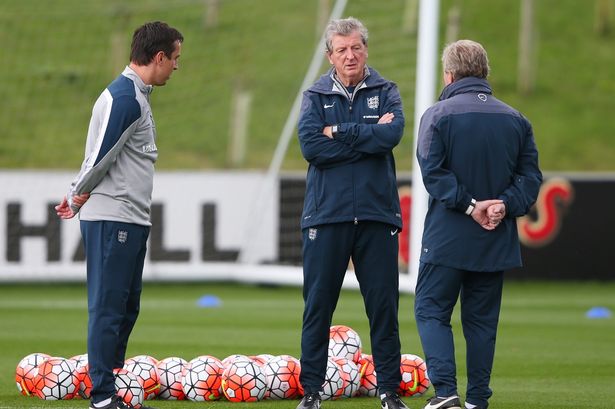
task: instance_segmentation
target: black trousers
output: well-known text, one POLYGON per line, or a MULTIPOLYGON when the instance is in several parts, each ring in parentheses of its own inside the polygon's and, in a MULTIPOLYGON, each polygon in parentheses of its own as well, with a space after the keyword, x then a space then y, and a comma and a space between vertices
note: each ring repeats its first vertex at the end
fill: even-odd
POLYGON ((307 394, 321 391, 325 376, 327 361, 329 330, 349 261, 352 257, 370 327, 371 350, 374 361, 380 393, 397 391, 400 383, 400 346, 398 322, 399 288, 398 253, 398 228, 378 222, 360 222, 356 224, 351 222, 324 225, 303 229, 303 265, 304 285, 303 289, 304 307, 301 346, 301 371, 300 380, 307 394))

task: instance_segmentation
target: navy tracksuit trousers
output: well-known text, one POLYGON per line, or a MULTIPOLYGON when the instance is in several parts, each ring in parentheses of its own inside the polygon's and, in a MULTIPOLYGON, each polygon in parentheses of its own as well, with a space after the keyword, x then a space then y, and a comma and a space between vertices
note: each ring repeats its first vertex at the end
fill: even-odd
POLYGON ((113 368, 123 368, 128 339, 138 316, 142 283, 142 274, 147 243, 150 227, 111 221, 80 221, 81 230, 86 252, 88 303, 88 338, 87 342, 89 373, 92 380, 91 400, 96 403, 115 395, 113 368))
POLYGON ((307 394, 321 391, 325 378, 328 350, 329 330, 349 261, 352 257, 370 327, 371 348, 380 392, 396 392, 400 383, 400 346, 398 322, 399 289, 398 248, 397 228, 384 223, 374 222, 360 222, 356 224, 351 222, 322 225, 303 229, 303 265, 304 285, 303 289, 304 307, 301 346, 301 368, 300 381, 307 394))
POLYGON ((462 270, 431 264, 421 263, 415 293, 415 315, 418 329, 426 359, 429 377, 435 389, 436 395, 442 397, 457 395, 456 367, 453 334, 450 322, 454 307, 459 297, 461 308, 461 322, 466 344, 467 387, 466 402, 485 408, 488 408, 488 399, 493 394, 489 386, 495 351, 496 334, 501 304, 503 281, 503 272, 478 272, 462 270))

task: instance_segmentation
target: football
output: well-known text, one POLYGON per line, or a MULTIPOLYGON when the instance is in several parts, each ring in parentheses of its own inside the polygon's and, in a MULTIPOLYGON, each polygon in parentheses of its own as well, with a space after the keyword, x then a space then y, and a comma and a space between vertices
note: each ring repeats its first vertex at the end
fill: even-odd
POLYGON ((327 363, 325 378, 323 385, 323 390, 321 396, 322 400, 329 400, 337 398, 341 396, 344 391, 345 386, 344 382, 344 378, 342 374, 342 370, 338 364, 332 358, 328 358, 327 363))
POLYGON ((361 339, 356 331, 349 327, 344 325, 335 325, 330 327, 328 350, 328 355, 331 357, 341 357, 346 358, 355 362, 359 361, 361 355, 362 349, 361 339))
POLYGON ((262 400, 265 396, 267 388, 266 377, 258 364, 249 358, 236 358, 226 366, 222 375, 222 389, 225 396, 230 402, 253 402, 262 400))
POLYGON ((270 354, 261 354, 257 355, 251 355, 247 357, 251 359, 254 361, 262 367, 266 364, 269 360, 274 358, 274 356, 270 354))
POLYGON ((160 383, 156 365, 151 361, 145 359, 141 360, 134 360, 134 359, 126 362, 123 368, 134 374, 140 382, 144 391, 144 400, 154 399, 160 391, 160 383))
POLYGON ((279 400, 280 399, 294 399, 300 396, 300 384, 299 380, 300 370, 300 365, 297 359, 289 355, 281 355, 269 359, 264 368, 267 384, 267 390, 266 397, 269 399, 279 400))
POLYGON ((155 365, 156 365, 160 362, 154 357, 149 355, 139 355, 132 357, 125 360, 125 365, 130 363, 134 361, 147 361, 155 365))
POLYGON ((84 364, 75 368, 75 374, 79 383, 78 391, 75 397, 80 397, 84 399, 89 399, 91 396, 92 382, 91 378, 89 374, 89 363, 84 364))
POLYGON ((232 362, 238 359, 241 360, 252 360, 251 358, 245 355, 241 354, 234 354, 226 357, 221 360, 222 363, 224 368, 228 367, 232 362))
POLYGON ((82 354, 71 357, 70 360, 74 363, 75 367, 75 374, 79 382, 77 394, 75 394, 75 398, 79 397, 85 399, 89 399, 92 387, 92 383, 91 379, 89 375, 89 371, 88 354, 82 354))
POLYGON ((400 370, 402 377, 399 390, 399 394, 402 396, 420 396, 429 388, 430 382, 427 373, 427 368, 424 360, 419 356, 411 354, 402 354, 401 357, 400 370))
POLYGON ((224 368, 222 362, 213 356, 205 355, 193 359, 185 365, 184 373, 181 381, 182 389, 187 399, 194 401, 211 401, 220 399, 222 395, 222 375, 224 368))
POLYGON ((51 357, 47 354, 43 353, 33 353, 24 357, 18 364, 16 368, 15 380, 16 382, 17 388, 22 395, 27 396, 31 396, 34 392, 34 386, 35 378, 38 373, 38 367, 42 362, 51 357))
POLYGON ((340 397, 349 398, 357 395, 359 391, 360 383, 360 372, 359 367, 354 361, 344 358, 337 357, 332 359, 340 366, 342 376, 344 379, 344 389, 340 397))
POLYGON ((136 375, 122 368, 114 370, 115 378, 115 385, 117 394, 123 401, 137 409, 141 408, 144 400, 144 393, 143 388, 136 375))
POLYGON ((37 396, 42 399, 47 400, 55 400, 72 399, 77 392, 79 387, 79 381, 75 373, 75 366, 70 360, 59 357, 52 357, 45 360, 39 365, 34 388, 37 396))
POLYGON ((68 359, 70 360, 74 363, 75 367, 78 367, 83 366, 88 363, 88 356, 86 352, 85 354, 75 355, 68 359))
POLYGON ((360 381, 359 394, 363 396, 376 397, 378 392, 377 385, 377 381, 375 367, 373 361, 373 357, 368 354, 362 354, 359 362, 360 374, 360 381))
POLYGON ((181 400, 185 399, 185 395, 183 391, 181 382, 183 374, 184 367, 188 362, 182 358, 176 357, 167 357, 159 362, 157 366, 158 376, 159 374, 160 390, 157 398, 171 400, 181 400))

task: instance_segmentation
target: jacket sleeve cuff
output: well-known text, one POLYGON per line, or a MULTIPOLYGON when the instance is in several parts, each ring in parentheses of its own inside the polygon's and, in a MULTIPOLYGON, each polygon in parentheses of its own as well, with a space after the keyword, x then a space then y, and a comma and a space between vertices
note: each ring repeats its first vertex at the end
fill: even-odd
POLYGON ((348 137, 348 124, 346 123, 341 123, 337 125, 337 132, 334 139, 335 139, 346 144, 349 144, 348 137))

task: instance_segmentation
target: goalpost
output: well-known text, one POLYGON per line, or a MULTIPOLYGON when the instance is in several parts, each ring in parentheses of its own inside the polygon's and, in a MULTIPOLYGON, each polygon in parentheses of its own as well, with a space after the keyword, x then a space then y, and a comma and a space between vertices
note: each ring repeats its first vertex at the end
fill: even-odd
POLYGON ((409 285, 412 292, 414 292, 418 276, 419 259, 424 222, 428 204, 428 196, 423 183, 416 155, 419 124, 421 116, 428 107, 433 104, 435 99, 437 63, 438 37, 439 0, 420 0, 419 25, 417 55, 417 66, 414 114, 413 170, 412 175, 412 200, 411 223, 410 242, 409 285))

